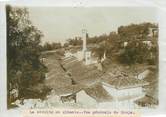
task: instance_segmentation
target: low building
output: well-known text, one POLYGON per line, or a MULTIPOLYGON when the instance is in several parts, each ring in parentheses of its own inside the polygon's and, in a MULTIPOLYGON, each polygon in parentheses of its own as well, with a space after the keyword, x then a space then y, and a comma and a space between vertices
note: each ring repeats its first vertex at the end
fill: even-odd
MULTIPOLYGON (((98 104, 102 107, 109 105, 114 108, 136 108, 133 106, 138 106, 133 102, 136 100, 141 98, 145 96, 145 92, 143 90, 143 86, 148 85, 148 83, 143 80, 138 79, 133 77, 132 78, 125 74, 123 74, 120 72, 119 71, 119 75, 112 75, 105 73, 103 75, 103 72, 97 69, 97 67, 93 65, 89 65, 87 66, 81 61, 77 61, 79 60, 75 57, 69 57, 62 60, 62 64, 66 71, 70 73, 71 76, 76 83, 80 85, 80 84, 85 85, 84 91, 86 92, 86 95, 88 95, 92 98, 95 99, 98 104)), ((77 99, 81 98, 82 99, 80 96, 77 96, 77 99)))
POLYGON ((123 108, 123 107, 126 108, 135 108, 134 101, 141 98, 145 96, 145 93, 143 91, 143 86, 148 85, 148 83, 142 80, 137 79, 135 78, 131 78, 123 75, 119 75, 117 76, 106 80, 105 82, 105 79, 102 83, 105 90, 113 97, 113 101, 112 104, 114 107, 115 108, 120 108, 118 107, 123 108))

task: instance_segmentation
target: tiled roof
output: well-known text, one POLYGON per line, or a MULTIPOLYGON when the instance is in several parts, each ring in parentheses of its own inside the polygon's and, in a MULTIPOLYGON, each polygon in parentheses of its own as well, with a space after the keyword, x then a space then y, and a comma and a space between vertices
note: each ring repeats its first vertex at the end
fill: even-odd
POLYGON ((138 99, 135 101, 134 102, 139 105, 144 106, 148 106, 149 105, 153 106, 154 105, 158 105, 158 100, 155 99, 146 95, 147 96, 142 97, 144 98, 138 99))
POLYGON ((74 60, 77 60, 76 57, 72 56, 70 57, 64 58, 62 62, 64 64, 68 63, 74 60))
POLYGON ((101 71, 97 70, 97 68, 93 65, 87 65, 89 66, 84 65, 82 61, 78 61, 77 58, 73 57, 68 58, 67 60, 65 59, 63 59, 61 65, 62 63, 62 65, 66 70, 68 72, 72 75, 71 76, 76 83, 84 84, 85 85, 90 85, 94 83, 92 82, 98 82, 100 80, 102 73, 101 71))
POLYGON ((89 87, 85 89, 85 92, 90 96, 94 98, 97 102, 101 102, 110 101, 114 98, 112 97, 108 94, 108 93, 103 87, 101 83, 96 83, 96 84, 89 87))
POLYGON ((123 89, 127 88, 138 87, 143 86, 148 84, 148 83, 142 80, 141 80, 134 78, 122 75, 121 73, 120 75, 119 75, 105 79, 104 78, 103 82, 111 86, 112 87, 116 88, 117 89, 123 89))
POLYGON ((75 85, 71 85, 58 87, 59 88, 54 89, 55 93, 59 95, 67 95, 76 93, 80 91, 81 90, 83 90, 84 86, 79 84, 75 85))

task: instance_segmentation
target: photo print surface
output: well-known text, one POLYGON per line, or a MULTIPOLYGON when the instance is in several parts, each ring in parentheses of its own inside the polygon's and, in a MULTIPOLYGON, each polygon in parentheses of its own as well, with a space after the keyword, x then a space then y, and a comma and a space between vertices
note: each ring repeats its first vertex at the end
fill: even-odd
POLYGON ((7 101, 8 109, 22 108, 31 109, 65 108, 82 109, 86 108, 97 109, 153 109, 157 108, 159 104, 158 91, 158 50, 158 33, 159 29, 156 17, 156 9, 152 7, 90 7, 86 8, 82 7, 30 7, 6 5, 7 39, 7 101))

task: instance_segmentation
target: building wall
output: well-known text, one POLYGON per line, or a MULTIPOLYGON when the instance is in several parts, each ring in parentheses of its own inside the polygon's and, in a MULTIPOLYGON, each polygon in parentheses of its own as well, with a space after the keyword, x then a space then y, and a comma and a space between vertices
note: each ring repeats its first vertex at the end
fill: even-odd
POLYGON ((148 70, 146 70, 143 72, 139 74, 137 78, 141 80, 145 78, 150 74, 150 70, 146 69, 148 70))
POLYGON ((124 42, 124 46, 125 48, 128 44, 128 42, 124 42))
POLYGON ((86 51, 85 54, 85 64, 87 65, 91 64, 91 52, 90 51, 86 51))
POLYGON ((89 107, 95 107, 97 103, 95 99, 94 99, 88 95, 86 93, 84 90, 82 90, 76 94, 76 97, 77 103, 81 104, 82 106, 89 107))
POLYGON ((136 100, 143 97, 145 95, 143 91, 142 93, 142 87, 131 88, 127 89, 122 89, 120 90, 113 87, 110 87, 109 84, 103 84, 103 88, 113 97, 113 101, 111 102, 104 103, 100 103, 100 107, 106 108, 108 108, 104 106, 108 106, 114 109, 135 109, 139 107, 133 102, 136 100), (130 96, 131 96, 131 98, 126 98, 130 96))
POLYGON ((70 52, 65 52, 65 57, 67 57, 65 58, 70 57, 74 55, 70 52))
POLYGON ((76 57, 79 61, 83 60, 84 56, 84 55, 83 51, 78 51, 76 55, 76 57))
POLYGON ((98 106, 96 106, 97 108, 104 109, 122 109, 126 110, 129 109, 138 109, 139 107, 133 102, 135 101, 131 99, 131 100, 118 101, 106 102, 98 103, 98 106))
POLYGON ((129 88, 127 89, 128 88, 124 89, 117 89, 113 87, 111 87, 107 84, 103 84, 104 89, 112 96, 113 96, 114 100, 119 100, 117 99, 124 98, 130 96, 140 97, 144 96, 144 93, 142 91, 142 87, 129 88))
POLYGON ((156 28, 149 28, 149 32, 148 36, 150 37, 154 37, 158 35, 158 29, 156 28))

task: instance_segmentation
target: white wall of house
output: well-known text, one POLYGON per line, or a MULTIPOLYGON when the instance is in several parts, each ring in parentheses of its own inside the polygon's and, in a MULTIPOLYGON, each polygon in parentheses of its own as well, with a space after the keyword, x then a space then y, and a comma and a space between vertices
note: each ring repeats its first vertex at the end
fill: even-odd
POLYGON ((114 88, 110 86, 108 85, 110 84, 104 83, 103 82, 103 87, 111 96, 115 98, 116 96, 117 98, 116 94, 117 96, 117 90, 114 88))
POLYGON ((142 87, 138 87, 125 89, 117 89, 113 87, 109 86, 110 85, 105 83, 104 82, 103 87, 113 98, 114 99, 110 102, 99 103, 99 107, 101 108, 105 108, 120 109, 135 109, 139 107, 133 102, 137 99, 141 98, 145 95, 142 91, 142 87), (134 98, 129 98, 123 99, 121 99, 127 97, 130 96, 134 98))
POLYGON ((65 54, 65 58, 73 56, 74 55, 70 52, 65 52, 64 56, 65 54))
POLYGON ((85 65, 87 65, 97 63, 97 60, 93 60, 91 56, 91 51, 84 51, 86 52, 82 51, 79 51, 75 54, 74 55, 79 61, 83 61, 81 60, 85 59, 85 63, 84 61, 85 65))
POLYGON ((149 32, 148 36, 151 37, 156 36, 158 32, 157 28, 149 28, 149 32))
POLYGON ((86 93, 84 90, 82 90, 76 94, 77 103, 81 104, 82 106, 91 107, 95 107, 97 103, 95 99, 94 99, 88 95, 86 93))
POLYGON ((124 42, 124 46, 125 48, 128 44, 128 42, 124 42))
POLYGON ((86 51, 85 54, 85 64, 88 65, 92 63, 91 60, 91 51, 86 51))
POLYGON ((123 109, 127 110, 128 109, 138 109, 138 106, 133 102, 135 101, 131 99, 131 100, 117 101, 106 102, 98 103, 98 105, 96 107, 99 109, 123 109))
POLYGON ((139 74, 137 78, 141 80, 148 76, 150 74, 150 70, 146 69, 148 70, 146 70, 143 72, 139 74))
POLYGON ((83 60, 84 56, 84 55, 83 51, 79 51, 76 53, 76 57, 79 61, 83 60))
POLYGON ((113 95, 114 100, 116 100, 130 96, 137 97, 143 97, 144 95, 143 90, 142 92, 142 87, 141 86, 139 87, 128 88, 122 89, 117 89, 113 87, 109 86, 110 85, 105 83, 104 82, 103 87, 112 97, 113 95))

